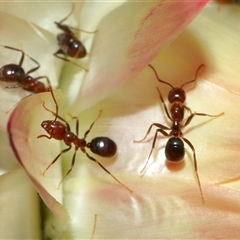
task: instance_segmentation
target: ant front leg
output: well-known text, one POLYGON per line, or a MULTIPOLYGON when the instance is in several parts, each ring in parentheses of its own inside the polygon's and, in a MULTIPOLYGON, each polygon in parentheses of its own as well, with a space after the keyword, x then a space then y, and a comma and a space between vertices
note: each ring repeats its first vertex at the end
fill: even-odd
POLYGON ((48 166, 44 171, 42 174, 42 176, 44 176, 46 172, 59 158, 63 153, 68 152, 71 148, 71 146, 69 146, 69 147, 61 151, 54 159, 48 166))
MULTIPOLYGON (((76 153, 78 149, 79 148, 75 147, 75 151, 73 157, 72 158, 71 167, 70 168, 62 179, 58 185, 57 189, 59 189, 59 188, 61 184, 64 180, 69 174, 72 170, 75 164, 76 153)), ((69 151, 71 147, 62 151, 64 152, 65 150, 65 152, 69 151)), ((62 153, 61 151, 60 156, 62 153)), ((59 157, 58 155, 57 158, 59 157)))
POLYGON ((202 116, 215 117, 213 118, 221 116, 225 113, 223 112, 217 115, 213 115, 202 113, 192 113, 187 119, 184 125, 182 126, 185 127, 192 121, 192 120, 194 116, 202 116))
POLYGON ((158 133, 160 132, 161 133, 165 136, 170 136, 170 134, 166 132, 162 129, 163 126, 165 130, 171 130, 167 128, 168 129, 165 129, 166 127, 160 124, 155 124, 157 123, 153 124, 152 124, 149 129, 150 130, 153 125, 158 127, 160 129, 157 129, 155 133, 154 138, 152 145, 151 151, 150 152, 146 163, 143 168, 140 172, 141 173, 145 170, 147 166, 151 155, 153 150, 155 147, 155 145, 158 133))
POLYGON ((109 171, 99 162, 94 158, 89 155, 85 150, 81 149, 86 155, 88 158, 96 163, 106 172, 116 181, 130 192, 132 193, 133 191, 121 182, 109 171))
POLYGON ((155 123, 151 124, 151 125, 148 130, 146 134, 143 139, 139 140, 134 140, 135 143, 139 143, 145 140, 147 136, 150 132, 153 126, 155 126, 161 129, 166 130, 171 130, 171 129, 161 124, 155 123))
POLYGON ((192 110, 188 107, 186 105, 183 106, 184 108, 185 109, 190 113, 191 116, 192 114, 192 110))
POLYGON ((160 90, 157 88, 157 90, 159 94, 159 96, 164 107, 165 112, 169 119, 172 121, 172 119, 168 111, 165 103, 162 97, 160 90))
POLYGON ((191 142, 187 139, 182 137, 182 138, 188 145, 191 149, 193 153, 194 165, 194 170, 196 178, 198 183, 201 196, 202 200, 203 204, 204 203, 204 199, 201 185, 200 180, 198 173, 197 162, 196 158, 195 149, 191 142))
POLYGON ((3 45, 0 45, 1 46, 5 48, 17 51, 22 53, 22 56, 21 57, 18 65, 21 67, 24 60, 24 56, 25 54, 22 50, 15 48, 3 45))
POLYGON ((21 84, 17 83, 16 85, 9 85, 5 87, 6 89, 17 88, 22 87, 21 84))
POLYGON ((89 129, 85 132, 83 140, 84 138, 85 140, 88 134, 91 130, 96 121, 99 119, 102 113, 102 111, 101 109, 97 118, 96 118, 94 122, 90 125, 89 129))
POLYGON ((76 66, 80 67, 81 68, 87 72, 88 72, 88 69, 87 69, 76 63, 68 59, 62 51, 60 48, 58 51, 53 54, 54 56, 58 58, 67 62, 69 62, 75 65, 76 66), (60 55, 58 54, 63 54, 65 57, 58 56, 60 55))

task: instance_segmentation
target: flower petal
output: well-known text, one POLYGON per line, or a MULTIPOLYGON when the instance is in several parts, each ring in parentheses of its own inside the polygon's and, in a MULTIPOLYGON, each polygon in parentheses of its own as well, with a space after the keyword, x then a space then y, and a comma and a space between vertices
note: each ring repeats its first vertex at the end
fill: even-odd
MULTIPOLYGON (((15 17, 6 13, 0 12, 0 23, 1 45, 4 45, 16 48, 21 49, 27 54, 39 62, 41 66, 36 72, 31 73, 32 77, 48 76, 51 83, 55 88, 58 84, 58 80, 60 72, 60 66, 56 63, 56 59, 50 53, 54 52, 51 45, 54 40, 53 35, 24 20, 15 17)), ((0 81, 1 85, 0 90, 1 101, 0 108, 0 128, 6 131, 6 124, 11 111, 20 100, 31 93, 26 91, 21 88, 7 89, 4 87, 17 84, 14 82, 6 82, 0 81)), ((0 66, 13 63, 15 64, 19 64, 21 56, 20 52, 5 48, 0 45, 0 66)), ((37 66, 28 56, 25 56, 23 63, 23 68, 26 72, 37 66)))
POLYGON ((73 215, 72 230, 74 239, 82 238, 86 239, 90 237, 93 230, 93 223, 94 215, 97 214, 96 230, 93 239, 165 239, 169 238, 173 239, 185 239, 189 238, 200 239, 214 239, 237 238, 239 234, 240 206, 239 201, 240 193, 220 187, 204 184, 206 203, 202 204, 199 195, 194 187, 193 181, 180 180, 179 178, 162 176, 156 177, 146 177, 140 178, 135 175, 125 175, 125 180, 134 190, 132 195, 123 189, 112 187, 107 183, 108 179, 101 175, 101 179, 93 175, 89 178, 80 176, 66 180, 65 185, 66 196, 65 199, 65 204, 72 217, 73 215), (106 178, 106 184, 101 183, 106 178), (101 180, 98 185, 95 184, 101 180))
POLYGON ((79 88, 71 88, 70 102, 74 104, 70 112, 80 113, 81 109, 86 108, 103 99, 110 95, 114 91, 132 81, 143 68, 171 41, 184 29, 204 6, 209 1, 193 2, 190 5, 188 1, 175 2, 167 1, 161 1, 159 2, 127 2, 121 5, 116 9, 105 16, 99 24, 94 39, 92 50, 90 53, 89 70, 84 79, 83 86, 78 95, 79 88))
POLYGON ((0 207, 1 211, 0 218, 1 223, 0 232, 0 239, 40 239, 42 234, 41 231, 41 218, 39 198, 35 190, 32 186, 30 182, 26 177, 22 169, 18 168, 0 176, 0 207))
MULTIPOLYGON (((8 132, 11 146, 17 159, 24 169, 33 183, 36 189, 42 198, 57 218, 64 222, 68 221, 68 214, 65 209, 60 203, 62 203, 62 193, 61 189, 55 189, 61 178, 60 162, 54 163, 54 168, 50 168, 46 175, 46 176, 42 176, 42 172, 44 171, 51 160, 54 159, 56 153, 53 151, 55 150, 60 152, 59 142, 55 141, 51 141, 54 147, 49 148, 44 139, 37 139, 37 136, 46 133, 40 128, 42 120, 51 119, 52 115, 45 110, 42 105, 44 101, 51 103, 49 99, 49 93, 44 93, 42 94, 32 95, 22 100, 12 113, 8 123, 8 132), (48 172, 52 173, 50 178, 47 177, 48 172)), ((51 107, 50 103, 48 107, 51 107)))

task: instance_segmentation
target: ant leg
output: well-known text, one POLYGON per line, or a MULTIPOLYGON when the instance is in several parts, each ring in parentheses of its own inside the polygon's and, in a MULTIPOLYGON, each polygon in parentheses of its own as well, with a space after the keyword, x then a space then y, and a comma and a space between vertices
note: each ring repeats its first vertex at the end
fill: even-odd
POLYGON ((10 85, 5 87, 6 89, 17 88, 21 87, 21 84, 17 83, 19 84, 14 85, 10 85))
POLYGON ((96 118, 94 122, 90 125, 89 129, 85 132, 83 140, 84 139, 85 139, 90 131, 91 131, 92 128, 95 123, 100 117, 102 113, 102 111, 101 109, 97 118, 96 118))
POLYGON ((190 108, 185 105, 183 107, 188 111, 190 112, 190 116, 192 114, 192 110, 190 108))
POLYGON ((188 145, 191 149, 193 153, 194 165, 194 170, 196 178, 198 183, 201 196, 202 200, 203 204, 204 203, 204 199, 201 185, 197 169, 197 162, 196 158, 195 149, 191 142, 187 139, 182 137, 182 138, 188 145))
POLYGON ((72 116, 69 112, 68 114, 71 118, 76 120, 76 128, 75 132, 76 130, 76 134, 78 137, 79 129, 79 121, 78 117, 74 116, 72 116))
POLYGON ((33 72, 37 70, 40 66, 40 64, 34 59, 27 54, 22 51, 22 50, 15 48, 7 46, 1 45, 0 46, 3 46, 5 48, 21 52, 22 54, 20 61, 18 65, 21 67, 24 60, 24 56, 26 55, 27 56, 34 62, 37 64, 37 67, 33 68, 27 72, 26 71, 26 75, 28 75, 33 72))
POLYGON ((24 55, 26 55, 34 62, 38 65, 34 68, 33 68, 26 72, 26 75, 28 75, 33 72, 40 68, 40 64, 34 59, 28 55, 26 54, 24 55))
POLYGON ((162 129, 160 128, 161 129, 157 129, 154 136, 154 140, 153 141, 151 150, 148 157, 147 161, 144 166, 142 170, 139 172, 141 173, 145 170, 147 166, 151 155, 153 150, 155 147, 155 145, 157 137, 158 132, 160 132, 165 136, 170 136, 170 134, 169 134, 162 129))
POLYGON ((166 114, 171 121, 172 121, 172 119, 168 111, 165 103, 162 97, 160 90, 157 88, 157 90, 159 94, 159 96, 163 104, 166 114))
POLYGON ((48 166, 44 171, 42 174, 43 177, 44 175, 49 168, 56 162, 63 153, 68 152, 71 148, 71 146, 68 147, 70 148, 67 148, 61 151, 55 158, 48 166))
POLYGON ((78 31, 85 32, 83 33, 93 34, 97 32, 97 30, 93 31, 87 31, 82 29, 71 27, 69 25, 69 29, 70 29, 78 31))
POLYGON ((21 67, 24 60, 24 56, 25 54, 22 50, 15 48, 3 45, 0 45, 1 46, 5 48, 13 50, 18 51, 22 53, 22 56, 21 57, 18 65, 21 67))
POLYGON ((88 72, 88 69, 85 68, 80 65, 79 65, 76 63, 68 59, 69 58, 59 56, 58 54, 62 54, 62 52, 63 51, 59 50, 57 52, 53 54, 54 56, 58 58, 67 62, 69 62, 75 65, 76 66, 80 67, 81 68, 87 72, 88 72))
MULTIPOLYGON (((60 186, 63 181, 69 174, 72 170, 74 166, 75 162, 76 153, 78 149, 79 148, 75 148, 75 150, 74 154, 72 158, 71 167, 70 168, 62 179, 58 185, 57 189, 59 189, 60 186)), ((69 150, 68 148, 67 151, 69 150)))
POLYGON ((99 215, 95 214, 94 217, 94 224, 92 233, 90 239, 91 240, 93 239, 94 234, 96 230, 97 216, 99 215))
POLYGON ((213 115, 202 113, 192 113, 187 119, 184 125, 182 126, 184 127, 188 125, 192 120, 194 116, 203 116, 214 117, 218 117, 223 115, 225 113, 223 112, 217 115, 213 115))
POLYGON ((171 128, 169 128, 161 124, 155 123, 151 124, 151 125, 148 130, 146 134, 143 139, 139 140, 135 140, 132 142, 139 143, 145 140, 147 136, 150 132, 153 126, 155 126, 162 129, 167 130, 171 130, 171 128))
POLYGON ((90 156, 87 152, 82 149, 81 149, 87 156, 88 158, 96 163, 106 172, 116 181, 130 192, 132 193, 133 191, 121 182, 113 175, 112 175, 110 171, 109 171, 99 162, 94 158, 90 156))

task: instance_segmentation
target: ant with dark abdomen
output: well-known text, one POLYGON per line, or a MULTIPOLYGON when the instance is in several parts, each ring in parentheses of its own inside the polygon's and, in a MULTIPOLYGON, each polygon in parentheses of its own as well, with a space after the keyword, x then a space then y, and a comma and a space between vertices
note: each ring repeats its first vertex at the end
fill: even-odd
POLYGON ((64 21, 68 19, 69 16, 73 13, 74 9, 74 5, 72 5, 72 8, 70 13, 64 18, 59 22, 55 22, 55 23, 59 29, 60 29, 65 33, 58 34, 57 36, 58 44, 60 48, 59 50, 54 53, 54 57, 55 56, 65 61, 70 62, 75 65, 85 70, 85 71, 89 71, 87 69, 68 59, 67 56, 69 57, 76 58, 84 58, 87 54, 87 52, 81 41, 79 41, 72 30, 83 31, 81 32, 90 33, 94 33, 97 31, 91 32, 87 31, 76 28, 63 24, 64 21), (60 56, 59 55, 64 55, 64 57, 60 56))
POLYGON ((7 88, 16 88, 21 87, 25 90, 35 93, 45 92, 49 91, 49 88, 45 87, 43 83, 38 81, 39 79, 43 79, 44 77, 47 81, 49 85, 50 83, 48 77, 44 76, 42 76, 35 78, 31 77, 29 74, 34 72, 39 69, 40 65, 37 61, 25 53, 21 50, 16 48, 1 45, 2 47, 13 50, 18 51, 22 53, 22 55, 20 59, 19 64, 9 64, 5 65, 0 68, 0 80, 6 82, 17 82, 17 84, 15 85, 11 85, 4 87, 7 88), (26 72, 24 70, 22 67, 25 55, 27 55, 33 62, 37 64, 37 66, 33 68, 26 72))
POLYGON ((56 113, 46 107, 43 101, 43 106, 47 111, 52 113, 56 118, 53 120, 46 120, 42 122, 41 127, 50 135, 39 135, 38 138, 47 137, 45 138, 51 139, 53 138, 57 140, 63 141, 68 147, 60 152, 48 166, 41 175, 44 175, 49 168, 58 160, 61 155, 67 152, 71 149, 73 144, 75 146, 75 150, 74 154, 72 158, 71 166, 70 168, 60 182, 58 188, 63 181, 73 169, 75 162, 76 152, 80 149, 88 158, 96 163, 106 172, 120 184, 129 191, 131 192, 133 191, 122 183, 113 175, 97 160, 91 156, 87 153, 86 148, 88 148, 94 153, 102 157, 111 157, 115 155, 117 150, 117 146, 115 142, 109 138, 103 136, 92 139, 91 142, 87 142, 86 139, 93 126, 98 119, 101 115, 102 111, 101 110, 96 120, 91 124, 89 128, 85 133, 83 138, 78 138, 79 125, 79 121, 77 117, 70 117, 76 120, 76 134, 73 133, 68 122, 58 114, 58 105, 52 90, 51 86, 49 86, 50 92, 56 107, 56 113), (58 119, 62 121, 58 121, 58 119))
POLYGON ((194 116, 199 116, 218 117, 224 114, 212 115, 203 113, 198 113, 196 112, 192 113, 191 109, 184 104, 186 97, 185 91, 183 89, 184 86, 188 84, 196 81, 197 75, 201 67, 205 66, 202 63, 198 68, 194 79, 185 83, 180 87, 173 87, 171 84, 160 79, 156 71, 152 65, 147 65, 154 71, 155 75, 159 82, 169 85, 172 89, 168 94, 168 99, 171 105, 170 114, 161 94, 160 90, 157 88, 158 93, 162 103, 164 107, 165 113, 172 123, 172 127, 168 127, 158 123, 151 124, 144 138, 135 142, 139 143, 146 139, 147 136, 150 132, 153 126, 157 127, 153 141, 151 150, 146 163, 144 167, 141 172, 143 172, 147 165, 150 157, 155 146, 156 140, 159 132, 166 137, 170 137, 166 144, 165 153, 166 159, 172 162, 179 162, 183 160, 185 153, 184 142, 190 147, 193 153, 194 169, 203 202, 204 200, 200 180, 198 175, 197 166, 197 162, 196 158, 195 149, 192 143, 187 139, 183 137, 182 128, 186 127, 192 120, 194 116), (184 114, 186 109, 190 114, 183 124, 184 114), (166 132, 168 130, 171 132, 166 132))

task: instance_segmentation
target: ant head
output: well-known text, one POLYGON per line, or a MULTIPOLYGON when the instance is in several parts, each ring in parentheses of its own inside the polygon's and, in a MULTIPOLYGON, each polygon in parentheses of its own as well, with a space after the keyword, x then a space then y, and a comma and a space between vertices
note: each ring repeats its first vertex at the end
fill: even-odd
POLYGON ((50 120, 46 120, 41 123, 41 127, 53 138, 57 140, 62 140, 62 136, 65 134, 66 130, 66 126, 62 123, 58 121, 50 120))
POLYGON ((172 88, 172 91, 171 89, 168 95, 168 99, 170 103, 172 103, 176 101, 183 103, 184 103, 186 99, 186 95, 184 90, 182 88, 178 88, 179 87, 175 88, 172 88))
POLYGON ((0 69, 0 78, 4 80, 2 81, 9 82, 21 82, 21 80, 25 77, 25 73, 23 69, 20 65, 14 64, 8 64, 4 66, 0 69))

